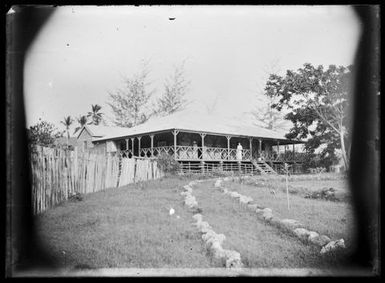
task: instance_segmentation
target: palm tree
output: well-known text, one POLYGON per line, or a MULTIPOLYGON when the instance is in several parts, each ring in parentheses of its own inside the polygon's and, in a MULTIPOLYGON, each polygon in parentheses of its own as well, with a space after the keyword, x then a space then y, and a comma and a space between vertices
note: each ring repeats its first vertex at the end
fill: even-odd
POLYGON ((103 113, 100 113, 99 110, 101 110, 101 106, 100 106, 97 104, 93 105, 91 105, 92 109, 88 114, 87 117, 91 117, 91 121, 87 124, 91 124, 98 125, 102 119, 102 117, 103 113))
POLYGON ((82 129, 83 126, 86 125, 88 120, 87 121, 87 116, 83 115, 79 117, 78 116, 77 121, 79 126, 75 128, 74 134, 81 129, 82 129))
POLYGON ((60 122, 66 127, 67 137, 67 149, 68 147, 70 134, 69 133, 69 128, 71 125, 73 121, 74 120, 70 117, 72 116, 66 116, 68 117, 64 117, 64 119, 60 122))

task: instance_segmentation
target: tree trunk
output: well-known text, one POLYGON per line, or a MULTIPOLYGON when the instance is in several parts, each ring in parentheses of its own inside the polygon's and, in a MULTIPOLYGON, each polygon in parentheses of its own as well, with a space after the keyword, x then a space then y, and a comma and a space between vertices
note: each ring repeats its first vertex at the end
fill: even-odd
POLYGON ((69 133, 69 129, 67 129, 67 148, 68 150, 69 140, 69 135, 70 137, 69 133))
POLYGON ((340 135, 341 149, 342 157, 344 162, 345 168, 345 170, 348 170, 349 168, 349 164, 346 153, 344 138, 344 132, 341 128, 340 135))

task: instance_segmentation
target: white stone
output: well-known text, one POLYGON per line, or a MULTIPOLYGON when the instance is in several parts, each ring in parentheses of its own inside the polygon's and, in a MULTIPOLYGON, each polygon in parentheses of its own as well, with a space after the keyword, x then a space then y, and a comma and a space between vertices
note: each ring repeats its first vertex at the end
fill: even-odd
POLYGON ((341 240, 333 241, 332 241, 327 244, 321 249, 320 253, 323 254, 337 249, 344 248, 345 248, 345 244, 343 239, 339 239, 341 240))
POLYGON ((198 214, 194 214, 193 216, 193 220, 194 218, 197 222, 201 222, 202 220, 202 214, 196 213, 198 214))
POLYGON ((213 230, 209 229, 207 232, 202 235, 202 239, 206 242, 207 241, 211 238, 215 237, 217 235, 213 230))
POLYGON ((242 195, 239 199, 240 202, 244 204, 247 204, 253 201, 254 200, 250 197, 242 195))
POLYGON ((263 211, 263 215, 262 215, 265 220, 269 220, 273 217, 272 210, 269 208, 265 208, 261 211, 263 211))
POLYGON ((240 268, 243 266, 241 260, 240 254, 238 252, 230 250, 225 250, 225 254, 227 259, 226 260, 226 268, 240 268))
POLYGON ((279 221, 286 227, 292 230, 296 229, 297 228, 301 228, 299 227, 303 226, 299 221, 291 219, 283 219, 279 221))
POLYGON ((202 230, 205 230, 205 232, 209 232, 207 231, 211 229, 211 227, 208 222, 204 221, 202 221, 198 223, 197 222, 197 226, 199 230, 203 232, 202 230))
POLYGON ((188 185, 185 185, 183 188, 187 191, 191 193, 192 192, 192 188, 188 185))
POLYGON ((198 204, 194 196, 187 196, 185 199, 185 204, 191 208, 196 207, 198 204))
POLYGON ((211 246, 211 249, 213 253, 214 258, 220 259, 218 258, 224 258, 226 257, 225 252, 225 251, 219 244, 218 246, 216 242, 215 245, 211 246))
POLYGON ((308 240, 312 242, 313 242, 313 240, 317 238, 318 236, 319 238, 319 234, 317 232, 311 231, 310 231, 308 236, 308 240))
POLYGON ((220 244, 221 246, 223 242, 226 238, 225 235, 221 234, 212 234, 212 236, 207 238, 206 243, 209 244, 214 244, 215 242, 220 244))
POLYGON ((298 228, 294 229, 294 234, 301 239, 306 240, 307 240, 310 234, 310 233, 307 229, 301 228, 298 228))
POLYGON ((230 193, 230 196, 234 198, 238 198, 242 196, 237 192, 234 192, 234 191, 230 193))

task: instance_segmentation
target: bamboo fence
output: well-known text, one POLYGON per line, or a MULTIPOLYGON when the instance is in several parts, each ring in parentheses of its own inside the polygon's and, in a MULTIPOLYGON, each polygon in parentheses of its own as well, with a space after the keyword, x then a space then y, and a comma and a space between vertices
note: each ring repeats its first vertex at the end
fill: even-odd
POLYGON ((157 179, 163 176, 162 171, 158 168, 156 160, 130 158, 122 158, 110 154, 90 151, 73 151, 57 148, 50 148, 39 146, 35 146, 31 152, 32 200, 33 213, 38 214, 66 200, 77 193, 82 194, 86 194, 125 185, 139 181, 145 181, 153 179, 157 179))

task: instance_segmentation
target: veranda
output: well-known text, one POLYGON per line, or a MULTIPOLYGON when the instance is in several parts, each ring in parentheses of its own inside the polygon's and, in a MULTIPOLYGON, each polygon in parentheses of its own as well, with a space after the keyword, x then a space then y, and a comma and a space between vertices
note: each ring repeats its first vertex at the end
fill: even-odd
MULTIPOLYGON (((120 137, 113 140, 107 141, 107 152, 115 152, 121 156, 130 158, 134 157, 149 158, 159 157, 162 154, 167 154, 183 165, 200 164, 224 164, 224 165, 241 163, 248 164, 252 167, 251 161, 255 160, 268 162, 271 164, 281 164, 286 163, 293 164, 301 162, 301 155, 295 153, 295 149, 294 145, 299 142, 280 139, 274 139, 258 137, 229 135, 223 134, 177 130, 176 129, 135 136, 120 137), (241 160, 237 154, 237 148, 239 144, 242 146, 241 155, 241 160)), ((98 146, 98 142, 94 143, 98 146)))

